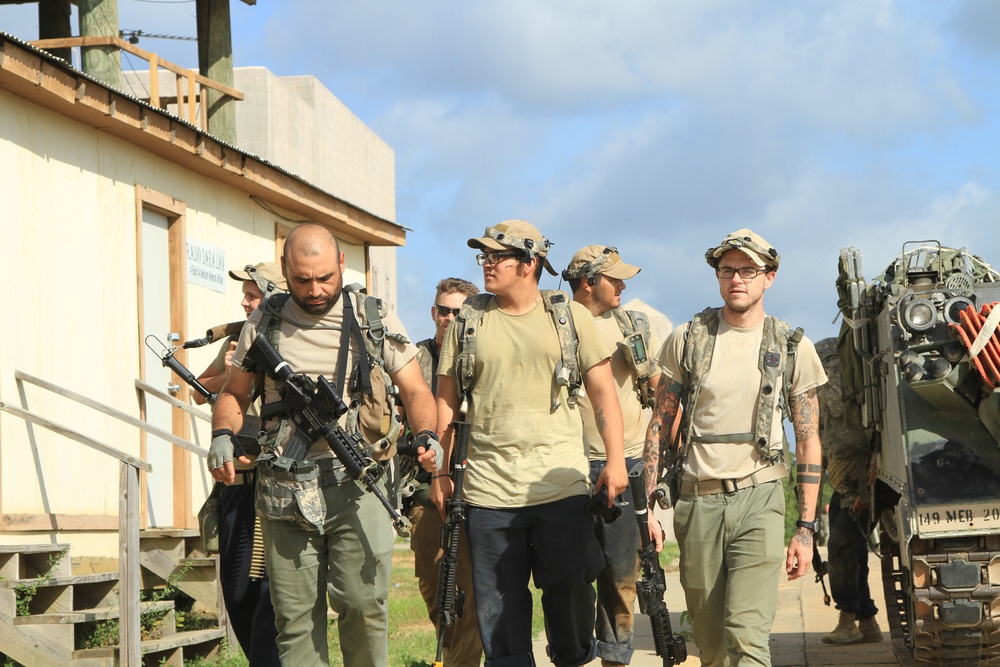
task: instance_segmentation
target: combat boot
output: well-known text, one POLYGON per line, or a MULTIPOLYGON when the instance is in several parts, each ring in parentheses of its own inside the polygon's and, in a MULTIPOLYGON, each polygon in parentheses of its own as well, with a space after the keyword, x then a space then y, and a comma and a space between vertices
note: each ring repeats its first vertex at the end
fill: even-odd
POLYGON ((872 617, 861 619, 859 623, 859 630, 862 635, 861 642, 868 643, 874 643, 881 642, 883 638, 882 632, 876 619, 873 615, 872 617))
POLYGON ((829 644, 849 644, 858 642, 862 640, 863 636, 857 625, 856 617, 853 612, 841 611, 838 623, 834 631, 826 636, 822 637, 822 642, 829 644))

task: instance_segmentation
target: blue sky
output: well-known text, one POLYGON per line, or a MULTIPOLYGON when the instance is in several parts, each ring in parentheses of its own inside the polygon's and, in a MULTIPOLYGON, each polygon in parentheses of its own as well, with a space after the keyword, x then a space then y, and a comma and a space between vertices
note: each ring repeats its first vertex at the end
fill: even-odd
MULTIPOLYGON (((576 249, 591 242, 613 245, 643 272, 629 282, 624 298, 639 297, 680 323, 705 306, 720 304, 717 283, 702 255, 732 229, 749 226, 769 240, 783 256, 778 278, 766 297, 766 310, 804 328, 813 340, 837 333, 834 286, 839 248, 851 245, 862 250, 866 276, 879 274, 907 240, 931 239, 967 248, 1000 267, 1000 78, 1000 4, 992 0, 665 1, 533 0, 333 3, 315 0, 248 5, 232 0, 234 55, 236 66, 263 65, 279 75, 314 74, 396 151, 397 221, 413 229, 399 255, 399 310, 413 337, 430 335, 429 308, 436 280, 450 274, 482 281, 465 240, 504 218, 527 218, 555 242, 552 262, 562 269, 576 249)), ((119 0, 120 26, 150 33, 195 35, 194 2, 119 0)), ((38 33, 34 5, 0 7, 0 28, 30 40, 38 33)), ((194 43, 148 39, 140 44, 181 65, 197 64, 194 43)), ((557 279, 545 278, 542 287, 556 288, 557 279)))

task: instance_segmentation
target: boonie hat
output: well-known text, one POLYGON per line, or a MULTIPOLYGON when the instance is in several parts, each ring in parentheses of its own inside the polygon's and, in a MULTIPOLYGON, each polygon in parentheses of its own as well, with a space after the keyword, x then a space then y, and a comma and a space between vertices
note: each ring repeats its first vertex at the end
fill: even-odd
POLYGON ((483 237, 469 239, 467 245, 472 248, 498 251, 512 249, 522 251, 529 260, 536 256, 541 257, 546 270, 552 275, 558 275, 546 256, 552 244, 536 227, 527 221, 519 220, 508 220, 486 228, 483 237))
MULTIPOLYGON (((282 274, 280 264, 276 262, 262 262, 254 265, 254 268, 260 275, 274 284, 280 290, 287 291, 287 282, 282 274)), ((240 281, 253 281, 253 279, 245 268, 239 271, 229 270, 229 275, 232 279, 240 281)))
POLYGON ((780 257, 776 250, 762 237, 748 228, 743 228, 727 235, 719 245, 708 249, 705 255, 707 263, 714 268, 718 267, 719 260, 726 251, 735 249, 741 251, 759 267, 768 266, 777 270, 780 261, 780 257))
POLYGON ((630 279, 640 272, 640 268, 623 262, 617 249, 613 246, 589 245, 575 252, 566 270, 561 273, 564 280, 587 278, 601 274, 613 278, 624 280, 630 279))

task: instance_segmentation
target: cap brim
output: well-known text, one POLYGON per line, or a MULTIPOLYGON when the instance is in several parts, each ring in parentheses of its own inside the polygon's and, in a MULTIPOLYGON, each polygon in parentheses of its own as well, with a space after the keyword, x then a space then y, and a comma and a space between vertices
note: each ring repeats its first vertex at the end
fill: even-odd
POLYGON ((242 271, 236 271, 230 270, 228 273, 230 277, 235 280, 242 281, 248 281, 252 279, 248 272, 244 270, 242 271))
POLYGON ((546 256, 541 256, 543 260, 543 265, 550 274, 554 276, 558 276, 560 274, 553 267, 546 256))
POLYGON ((641 269, 638 267, 621 262, 607 271, 601 271, 601 274, 612 278, 624 280, 630 279, 639 273, 641 269))
POLYGON ((471 238, 467 241, 467 245, 471 248, 477 249, 494 250, 502 251, 510 248, 489 237, 483 237, 481 238, 471 238))

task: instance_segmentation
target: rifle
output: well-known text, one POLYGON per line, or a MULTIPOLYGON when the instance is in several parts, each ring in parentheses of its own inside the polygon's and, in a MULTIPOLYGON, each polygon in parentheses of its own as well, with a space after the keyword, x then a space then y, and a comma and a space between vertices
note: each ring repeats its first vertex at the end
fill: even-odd
POLYGON ((666 588, 664 571, 660 565, 655 545, 649 536, 648 519, 648 506, 645 490, 643 463, 639 462, 629 471, 628 476, 635 509, 635 514, 639 529, 641 547, 638 552, 642 568, 642 579, 636 582, 640 612, 649 616, 656 654, 662 658, 664 667, 682 664, 687 658, 686 642, 682 636, 673 634, 671 626, 669 612, 663 599, 666 588))
MULTIPOLYGON (((815 581, 821 584, 823 592, 823 601, 826 606, 830 606, 831 602, 831 598, 828 592, 824 578, 828 573, 828 563, 822 559, 818 543, 818 536, 814 534, 813 539, 813 566, 816 572, 815 581)), ((821 480, 816 504, 817 510, 817 517, 822 508, 823 476, 821 473, 821 480)))
POLYGON ((257 462, 290 473, 294 473, 315 464, 303 460, 311 443, 321 437, 325 440, 350 477, 361 484, 379 500, 390 516, 394 528, 401 537, 409 536, 409 522, 400 515, 376 484, 382 473, 382 468, 365 450, 363 437, 359 433, 349 434, 336 422, 349 409, 332 384, 322 375, 315 381, 305 375, 294 372, 264 334, 256 336, 246 355, 244 366, 262 368, 279 383, 282 401, 265 407, 260 418, 267 419, 280 415, 287 415, 297 426, 281 456, 263 455, 257 462))
POLYGON ((453 473, 454 492, 447 503, 448 519, 442 530, 442 542, 443 554, 439 567, 439 574, 436 595, 436 605, 438 609, 437 646, 433 667, 444 667, 443 656, 445 632, 462 614, 465 598, 465 592, 458 589, 456 584, 458 564, 459 538, 462 525, 466 518, 467 503, 464 498, 464 478, 471 427, 471 423, 463 420, 454 422, 455 430, 455 443, 453 473))
POLYGON ((187 384, 204 397, 209 404, 214 404, 217 398, 217 394, 211 392, 200 383, 189 369, 173 356, 178 348, 174 347, 167 348, 155 335, 151 334, 146 337, 145 342, 148 348, 161 359, 163 366, 167 367, 171 370, 187 384), (155 340, 162 347, 162 352, 158 352, 150 343, 150 339, 155 340))

